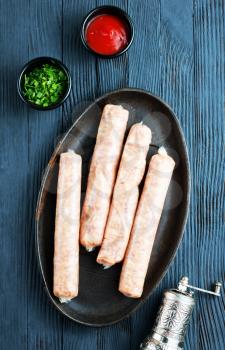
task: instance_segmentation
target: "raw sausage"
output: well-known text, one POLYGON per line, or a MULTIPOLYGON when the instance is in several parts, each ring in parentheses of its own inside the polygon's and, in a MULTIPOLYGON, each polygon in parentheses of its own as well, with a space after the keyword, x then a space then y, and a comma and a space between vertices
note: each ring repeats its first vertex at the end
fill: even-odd
POLYGON ((97 262, 104 265, 105 267, 109 267, 123 260, 134 218, 139 196, 139 189, 138 187, 143 177, 146 165, 146 158, 151 140, 151 130, 146 126, 141 123, 132 125, 124 148, 113 193, 113 197, 107 222, 103 242, 97 258, 97 262))
POLYGON ((149 128, 141 123, 133 125, 129 133, 122 156, 116 182, 113 193, 113 197, 108 218, 103 241, 100 251, 97 258, 97 262, 104 265, 105 267, 109 267, 123 260, 129 237, 139 197, 139 191, 138 187, 143 177, 146 164, 146 157, 151 139, 151 132, 149 128))
POLYGON ((58 178, 56 210, 54 248, 54 284, 53 289, 54 295, 58 297, 61 302, 67 302, 78 295, 79 271, 79 235, 80 213, 81 176, 81 156, 71 151, 60 154, 59 173, 58 178))
POLYGON ((101 245, 107 219, 113 189, 122 148, 128 119, 129 112, 121 106, 108 104, 104 107, 98 131, 96 143, 90 168, 86 193, 81 216, 80 243, 90 251, 95 247, 101 245))
POLYGON ((158 154, 153 156, 150 162, 143 190, 136 214, 132 231, 121 273, 119 287, 119 291, 126 296, 134 298, 138 298, 142 295, 144 283, 147 271, 151 253, 156 234, 163 208, 167 192, 170 182, 175 164, 174 160, 168 155, 165 149, 161 147, 158 152, 158 154))

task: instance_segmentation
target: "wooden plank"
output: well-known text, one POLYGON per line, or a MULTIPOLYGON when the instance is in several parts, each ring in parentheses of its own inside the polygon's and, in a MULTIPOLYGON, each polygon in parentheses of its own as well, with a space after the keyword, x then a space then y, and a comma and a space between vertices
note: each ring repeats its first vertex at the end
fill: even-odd
MULTIPOLYGON (((96 6, 95 2, 91 0, 82 1, 84 0, 63 0, 63 6, 62 10, 63 18, 63 60, 70 70, 73 84, 72 93, 69 101, 64 105, 63 122, 63 130, 66 130, 76 119, 86 106, 93 102, 95 98, 97 89, 96 66, 96 58, 90 54, 83 46, 80 39, 80 32, 81 22, 83 18, 90 10, 96 6)), ((63 340, 61 349, 66 350, 78 349, 87 350, 91 347, 93 350, 97 349, 98 336, 97 334, 98 330, 94 328, 82 326, 64 317, 62 326, 63 336, 63 340)))
MULTIPOLYGON (((98 58, 96 66, 97 78, 97 95, 99 96, 107 92, 120 88, 126 87, 128 86, 129 70, 129 55, 130 54, 126 53, 118 58, 110 59, 104 59, 98 58)), ((98 330, 98 339, 97 350, 115 350, 113 349, 121 350, 130 348, 131 335, 131 331, 130 320, 126 319, 118 324, 98 330)), ((128 10, 128 1, 112 0, 109 5, 117 6, 123 9, 127 12, 128 10)), ((105 0, 97 0, 96 4, 99 6, 105 5, 105 0)))
POLYGON ((90 10, 96 6, 94 1, 90 0, 83 1, 81 0, 74 1, 70 0, 63 0, 62 15, 63 13, 63 60, 70 70, 72 78, 72 92, 70 98, 64 106, 63 127, 65 131, 76 119, 83 110, 87 106, 95 99, 97 90, 96 67, 96 58, 88 52, 81 42, 80 35, 81 22, 90 10))
MULTIPOLYGON (((194 160, 196 192, 195 200, 196 206, 196 229, 198 244, 198 268, 199 272, 198 283, 205 288, 209 288, 212 281, 220 280, 224 281, 224 190, 224 139, 225 135, 224 120, 225 56, 225 46, 224 36, 225 32, 224 15, 224 1, 199 1, 195 1, 194 15, 194 40, 195 44, 194 65, 195 113, 195 156, 194 160)), ((224 297, 216 299, 201 295, 198 302, 198 320, 199 334, 195 335, 200 349, 225 349, 224 326, 225 321, 224 304, 224 297)))
MULTIPOLYGON (((171 1, 169 4, 167 1, 161 0, 160 48, 162 56, 162 72, 161 89, 160 94, 164 100, 170 104, 177 116, 183 129, 187 144, 189 156, 192 178, 192 191, 190 204, 189 217, 180 249, 179 249, 175 260, 161 284, 162 289, 170 287, 176 286, 178 281, 183 275, 187 275, 191 279, 192 283, 198 284, 198 277, 197 252, 198 243, 195 230, 197 222, 195 202, 196 184, 194 180, 196 177, 196 169, 194 165, 195 150, 194 141, 194 132, 195 128, 194 119, 194 90, 193 86, 194 78, 193 55, 194 51, 193 34, 193 6, 191 0, 184 2, 171 1)), ((192 336, 197 333, 198 322, 197 317, 197 311, 195 308, 190 328, 185 343, 187 349, 197 349, 196 344, 196 339, 192 336)))
POLYGON ((160 85, 161 59, 159 47, 160 29, 160 0, 155 0, 151 1, 145 0, 141 1, 141 5, 139 1, 128 0, 128 11, 134 23, 135 33, 134 41, 129 51, 129 56, 128 60, 129 64, 129 86, 145 89, 155 94, 159 95, 160 91, 160 85))
POLYGON ((0 184, 0 231, 1 235, 0 246, 1 253, 0 258, 1 273, 0 292, 1 301, 0 306, 0 348, 12 350, 17 348, 19 343, 24 350, 27 350, 27 301, 28 289, 26 284, 27 278, 27 240, 28 230, 26 221, 28 204, 26 200, 27 191, 28 163, 28 151, 27 147, 28 139, 28 123, 26 110, 19 100, 15 86, 18 72, 26 59, 27 61, 27 39, 28 35, 27 28, 27 19, 23 19, 24 7, 21 2, 15 6, 14 1, 0 2, 0 78, 1 83, 0 94, 0 184))
MULTIPOLYGON (((107 92, 120 88, 127 87, 128 83, 129 71, 129 55, 130 54, 126 53, 121 56, 117 58, 110 59, 98 58, 96 66, 97 74, 97 92, 99 96, 107 92)), ((111 0, 109 5, 117 6, 121 8, 127 12, 128 8, 128 1, 115 0, 111 0)), ((105 0, 96 0, 97 6, 105 5, 105 0)))
MULTIPOLYGON (((129 52, 129 86, 145 89, 157 95, 160 95, 161 69, 161 57, 159 44, 160 38, 160 1, 156 0, 152 1, 145 0, 140 3, 136 1, 129 0, 128 10, 130 15, 134 22, 135 30, 135 37, 134 42, 129 52)), ((131 344, 130 349, 134 349, 136 350, 141 342, 150 331, 153 324, 160 297, 158 293, 162 290, 157 289, 157 290, 146 302, 146 303, 137 310, 130 319, 131 321, 131 344)))
MULTIPOLYGON (((40 274, 38 269, 35 249, 34 215, 39 188, 43 171, 48 162, 55 145, 55 141, 61 132, 62 124, 62 108, 49 111, 41 112, 28 109, 28 128, 29 138, 26 142, 28 153, 28 167, 24 170, 28 172, 28 177, 27 181, 28 185, 26 200, 28 204, 27 217, 24 217, 24 221, 27 222, 27 264, 28 272, 26 285, 28 289, 27 310, 28 321, 27 328, 27 343, 28 349, 41 350, 51 350, 61 348, 62 338, 62 317, 50 303, 44 289, 40 274)), ((62 1, 54 1, 34 0, 29 3, 28 10, 30 21, 26 24, 29 35, 28 42, 29 59, 39 56, 50 56, 62 59, 62 19, 61 15, 62 5, 62 1)), ((27 3, 25 0, 23 4, 24 11, 27 3)))

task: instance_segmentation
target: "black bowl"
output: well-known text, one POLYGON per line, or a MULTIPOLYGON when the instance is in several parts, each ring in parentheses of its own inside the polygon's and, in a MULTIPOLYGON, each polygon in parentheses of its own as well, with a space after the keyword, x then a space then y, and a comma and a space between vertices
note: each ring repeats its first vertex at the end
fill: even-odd
POLYGON ((50 57, 45 56, 47 57, 40 57, 33 59, 26 64, 22 69, 19 75, 17 82, 17 88, 19 95, 23 102, 30 106, 31 107, 38 110, 50 110, 59 107, 66 100, 70 93, 71 89, 71 76, 68 69, 67 68, 62 62, 57 59, 50 57), (61 98, 58 102, 47 107, 43 107, 28 101, 24 95, 23 92, 23 80, 24 74, 28 73, 34 69, 34 68, 47 63, 54 65, 58 67, 66 74, 67 78, 67 88, 65 92, 61 98))
POLYGON ((96 56, 103 58, 112 58, 117 57, 121 55, 127 51, 130 47, 133 41, 134 35, 134 28, 132 20, 126 12, 120 8, 115 6, 100 6, 90 11, 84 19, 82 23, 81 30, 81 34, 80 32, 82 42, 87 50, 96 56), (111 55, 107 55, 101 54, 95 51, 88 45, 85 34, 87 26, 93 18, 94 18, 99 15, 104 15, 102 14, 107 14, 114 15, 120 18, 125 24, 127 28, 129 35, 129 40, 127 46, 122 50, 116 53, 111 55))

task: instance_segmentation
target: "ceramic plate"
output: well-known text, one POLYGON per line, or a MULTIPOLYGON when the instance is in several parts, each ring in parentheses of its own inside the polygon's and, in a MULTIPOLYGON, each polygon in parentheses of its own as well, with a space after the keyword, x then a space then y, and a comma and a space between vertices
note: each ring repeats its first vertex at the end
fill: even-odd
POLYGON ((164 275, 176 252, 182 236, 186 220, 189 202, 190 180, 188 157, 184 138, 181 128, 175 115, 168 105, 159 98, 145 91, 136 89, 122 89, 107 94, 99 98, 87 108, 72 126, 57 146, 50 160, 44 175, 39 195, 36 217, 36 238, 38 259, 44 283, 49 297, 58 310, 71 319, 80 323, 93 326, 102 326, 115 323, 126 317, 148 298, 164 275), (148 158, 156 152, 159 146, 163 145, 176 161, 176 166, 167 197, 164 209, 158 230, 151 257, 143 294, 140 299, 130 299, 118 292, 118 286, 121 267, 121 263, 105 271, 96 261, 97 251, 89 254, 81 247, 80 252, 80 277, 79 296, 67 304, 61 304, 52 292, 53 280, 54 223, 55 217, 56 195, 59 155, 70 148, 82 155, 83 162, 82 177, 82 198, 85 193, 88 170, 94 147, 98 127, 102 110, 106 103, 121 104, 130 111, 128 130, 132 124, 142 121, 152 129, 152 144, 149 151, 148 158))

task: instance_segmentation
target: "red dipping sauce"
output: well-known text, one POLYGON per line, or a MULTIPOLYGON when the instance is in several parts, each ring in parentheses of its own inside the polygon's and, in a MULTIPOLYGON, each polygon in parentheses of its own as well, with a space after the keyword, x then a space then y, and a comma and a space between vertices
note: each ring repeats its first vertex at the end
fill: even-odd
POLYGON ((116 54, 120 52, 128 45, 129 41, 129 35, 127 26, 121 18, 114 15, 103 14, 97 16, 90 21, 87 26, 85 34, 87 44, 91 49, 97 53, 104 55, 112 55, 116 54))

